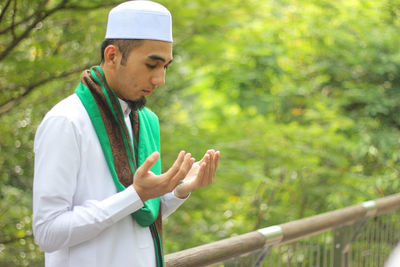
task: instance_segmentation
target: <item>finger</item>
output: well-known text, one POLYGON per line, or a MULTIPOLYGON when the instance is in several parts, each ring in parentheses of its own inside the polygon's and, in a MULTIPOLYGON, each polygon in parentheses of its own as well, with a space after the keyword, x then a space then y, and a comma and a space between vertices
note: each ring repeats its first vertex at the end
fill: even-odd
POLYGON ((207 150, 203 157, 199 163, 205 162, 205 159, 208 154, 209 156, 210 150, 207 150))
POLYGON ((220 156, 220 151, 217 151, 215 154, 214 159, 215 169, 215 173, 218 167, 218 164, 220 156))
POLYGON ((209 174, 207 178, 208 179, 208 183, 211 183, 213 179, 215 170, 215 166, 214 161, 215 151, 213 151, 210 153, 209 170, 209 174))
POLYGON ((152 167, 157 161, 158 160, 160 155, 158 151, 156 151, 151 154, 151 155, 147 157, 144 163, 137 169, 136 173, 141 176, 149 172, 152 167))
POLYGON ((214 168, 215 170, 213 158, 214 160, 215 150, 213 149, 209 149, 208 151, 207 149, 206 155, 209 157, 205 157, 205 161, 204 161, 207 165, 205 171, 205 175, 204 179, 206 184, 208 184, 212 183, 214 170, 214 168))
POLYGON ((207 166, 208 165, 204 162, 200 164, 200 168, 197 176, 198 182, 199 183, 201 187, 207 185, 207 181, 205 176, 207 166))
POLYGON ((184 160, 181 165, 179 170, 172 179, 173 181, 171 182, 175 183, 179 183, 180 180, 184 179, 187 174, 191 168, 193 164, 194 161, 189 152, 187 155, 186 153, 184 160))
POLYGON ((190 160, 190 166, 188 172, 189 172, 195 163, 195 158, 192 157, 190 160))
POLYGON ((211 178, 211 184, 213 181, 214 177, 215 177, 218 165, 219 157, 220 157, 220 153, 219 151, 215 152, 213 160, 212 158, 213 168, 211 178))
POLYGON ((214 149, 213 151, 212 156, 210 159, 211 168, 210 177, 211 180, 214 179, 215 173, 217 169, 217 168, 216 164, 215 159, 217 156, 217 151, 216 153, 214 149))
POLYGON ((165 174, 165 175, 169 177, 173 177, 179 169, 184 159, 185 153, 185 151, 180 151, 177 158, 174 163, 165 174))
POLYGON ((210 156, 211 155, 207 154, 204 159, 205 167, 204 178, 207 182, 208 184, 210 172, 211 163, 210 165, 210 156))
POLYGON ((190 166, 191 166, 189 170, 189 172, 191 168, 196 164, 198 163, 194 161, 196 160, 194 159, 196 158, 192 157, 190 159, 190 166))

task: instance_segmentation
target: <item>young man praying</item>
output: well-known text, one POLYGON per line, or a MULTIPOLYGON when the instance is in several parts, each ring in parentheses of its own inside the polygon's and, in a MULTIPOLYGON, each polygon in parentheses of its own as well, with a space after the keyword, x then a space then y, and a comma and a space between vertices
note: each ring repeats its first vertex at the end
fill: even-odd
POLYGON ((45 266, 50 267, 147 267, 164 265, 161 241, 161 221, 177 209, 192 191, 212 183, 218 165, 219 153, 209 149, 200 161, 195 163, 190 153, 180 152, 172 166, 165 172, 161 173, 159 121, 156 115, 145 107, 145 97, 153 93, 157 86, 164 84, 166 68, 172 61, 172 22, 170 12, 162 5, 149 1, 128 1, 117 6, 109 12, 106 34, 102 47, 102 60, 100 65, 84 71, 74 93, 54 106, 46 115, 37 130, 34 146, 35 156, 35 166, 33 192, 33 228, 35 239, 45 253, 45 266))

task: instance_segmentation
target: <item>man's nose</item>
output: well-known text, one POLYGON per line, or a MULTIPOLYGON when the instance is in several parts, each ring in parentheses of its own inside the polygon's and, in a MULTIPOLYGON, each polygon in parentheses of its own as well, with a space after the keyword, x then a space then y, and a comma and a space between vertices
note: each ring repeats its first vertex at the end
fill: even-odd
POLYGON ((155 85, 159 86, 160 85, 164 85, 165 83, 165 69, 163 69, 159 71, 152 77, 152 84, 155 85))

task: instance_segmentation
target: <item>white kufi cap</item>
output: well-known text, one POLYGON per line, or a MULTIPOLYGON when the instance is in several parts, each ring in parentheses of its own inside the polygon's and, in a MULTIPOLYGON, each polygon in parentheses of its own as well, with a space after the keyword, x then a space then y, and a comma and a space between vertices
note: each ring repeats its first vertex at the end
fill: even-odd
POLYGON ((171 15, 167 8, 166 8, 160 4, 150 1, 129 1, 120 4, 112 9, 109 14, 105 39, 145 39, 172 42, 172 20, 171 15))

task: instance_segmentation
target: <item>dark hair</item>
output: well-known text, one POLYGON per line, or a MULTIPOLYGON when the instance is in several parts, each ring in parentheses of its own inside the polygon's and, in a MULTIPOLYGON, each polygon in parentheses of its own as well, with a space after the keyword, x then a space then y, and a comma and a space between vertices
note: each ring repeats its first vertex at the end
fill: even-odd
POLYGON ((101 45, 101 63, 104 63, 104 52, 106 47, 110 45, 116 45, 122 54, 121 65, 125 65, 125 64, 130 53, 134 48, 138 47, 142 44, 144 40, 140 39, 105 39, 101 45))

